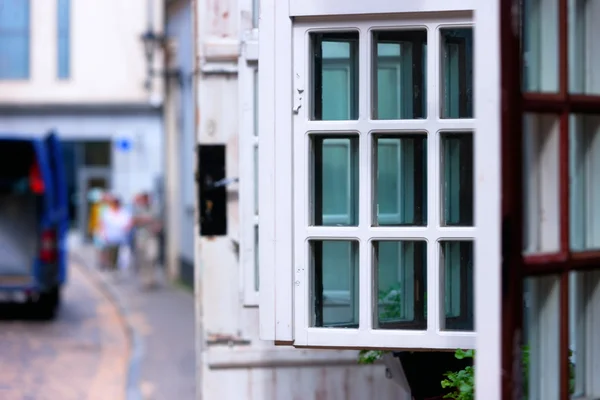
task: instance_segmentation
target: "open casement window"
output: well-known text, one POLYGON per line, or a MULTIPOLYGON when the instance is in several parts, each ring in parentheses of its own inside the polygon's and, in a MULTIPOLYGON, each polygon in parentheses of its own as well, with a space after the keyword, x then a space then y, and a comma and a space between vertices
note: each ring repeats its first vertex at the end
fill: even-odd
POLYGON ((513 293, 512 307, 506 311, 511 319, 504 327, 504 365, 512 379, 504 389, 506 393, 520 388, 527 399, 600 399, 600 333, 600 213, 598 209, 600 185, 596 176, 600 175, 600 73, 600 50, 593 42, 600 32, 597 21, 600 17, 600 3, 586 0, 524 0, 520 11, 522 28, 520 40, 505 40, 503 58, 512 61, 504 66, 513 72, 510 79, 506 79, 511 118, 503 117, 507 121, 516 121, 512 127, 508 122, 502 131, 505 138, 504 181, 507 198, 505 222, 513 226, 507 246, 512 249, 508 256, 512 261, 507 276, 512 277, 507 290, 513 293), (515 351, 513 339, 523 330, 520 352, 526 362, 522 371, 513 366, 515 351))
POLYGON ((244 306, 258 306, 259 279, 258 246, 258 215, 259 211, 258 190, 258 150, 259 143, 258 120, 258 53, 257 30, 249 31, 242 43, 242 49, 238 64, 238 79, 240 102, 239 148, 240 206, 240 260, 244 306))
MULTIPOLYGON (((298 346, 396 348, 474 348, 474 184, 474 123, 472 111, 473 43, 470 13, 450 14, 434 18, 423 15, 409 19, 347 20, 340 22, 296 22, 293 27, 293 92, 296 97, 292 121, 293 209, 289 221, 276 219, 276 230, 293 227, 293 307, 293 345, 298 346)), ((290 150, 284 146, 278 147, 276 138, 276 152, 290 150)), ((283 280, 277 290, 286 290, 283 280)))

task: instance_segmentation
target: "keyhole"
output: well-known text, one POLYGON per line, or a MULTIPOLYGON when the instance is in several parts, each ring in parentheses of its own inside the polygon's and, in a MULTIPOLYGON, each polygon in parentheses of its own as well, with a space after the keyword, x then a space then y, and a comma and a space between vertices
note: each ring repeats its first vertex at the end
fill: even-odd
POLYGON ((210 219, 213 206, 213 201, 209 200, 206 200, 205 205, 205 213, 208 218, 210 219))

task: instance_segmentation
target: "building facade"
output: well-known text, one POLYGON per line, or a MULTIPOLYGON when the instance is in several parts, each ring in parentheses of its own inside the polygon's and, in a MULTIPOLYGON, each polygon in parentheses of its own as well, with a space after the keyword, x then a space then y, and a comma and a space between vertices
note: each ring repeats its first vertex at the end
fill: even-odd
MULTIPOLYGON (((272 262, 258 254, 259 244, 263 239, 258 236, 265 204, 260 201, 259 182, 264 177, 258 170, 262 131, 258 122, 261 111, 259 75, 268 80, 274 77, 260 72, 259 57, 260 19, 259 2, 250 0, 197 0, 193 2, 196 74, 195 95, 196 102, 195 117, 197 166, 195 177, 198 192, 196 213, 194 217, 195 255, 195 284, 197 319, 198 398, 211 399, 354 399, 411 399, 406 384, 399 379, 400 384, 387 378, 384 365, 358 365, 358 351, 312 350, 297 350, 275 345, 273 341, 262 341, 259 337, 259 299, 263 285, 259 278, 263 262, 272 262)), ((393 371, 401 379, 402 372, 393 371)))
MULTIPOLYGON (((155 191, 163 171, 162 152, 162 89, 160 80, 155 80, 152 92, 145 88, 148 68, 141 37, 151 22, 156 30, 162 31, 163 21, 162 0, 149 2, 142 0, 124 2, 113 0, 99 2, 86 0, 81 1, 59 0, 37 2, 29 0, 3 0, 0 4, 0 88, 0 132, 38 134, 42 135, 55 128, 65 145, 66 162, 73 166, 69 181, 73 227, 82 233, 86 232, 87 212, 88 208, 86 190, 92 187, 102 187, 110 190, 127 202, 139 191, 155 191)), ((155 66, 159 69, 161 61, 158 56, 155 66)))
POLYGON ((194 281, 194 232, 195 190, 194 181, 196 142, 194 112, 195 108, 194 87, 194 40, 192 20, 192 0, 171 0, 166 2, 167 65, 168 77, 166 83, 165 114, 165 133, 166 147, 165 172, 169 189, 167 203, 167 219, 170 233, 166 240, 167 268, 170 272, 170 276, 192 286, 194 281))

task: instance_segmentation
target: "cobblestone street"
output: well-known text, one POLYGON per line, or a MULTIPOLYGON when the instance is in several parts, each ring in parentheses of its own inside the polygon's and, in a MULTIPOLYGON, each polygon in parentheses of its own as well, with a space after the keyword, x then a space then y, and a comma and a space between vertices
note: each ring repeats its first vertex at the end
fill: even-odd
POLYGON ((63 293, 63 303, 57 319, 51 322, 28 320, 22 306, 1 306, 0 311, 0 396, 1 400, 71 400, 80 399, 117 400, 125 398, 128 359, 130 346, 125 328, 117 309, 79 267, 70 266, 69 281, 63 293))

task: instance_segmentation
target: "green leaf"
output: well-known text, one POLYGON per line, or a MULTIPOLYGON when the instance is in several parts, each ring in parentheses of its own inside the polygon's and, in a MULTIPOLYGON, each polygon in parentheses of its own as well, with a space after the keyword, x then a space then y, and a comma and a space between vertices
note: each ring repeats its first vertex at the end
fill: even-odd
POLYGON ((384 351, 376 350, 362 350, 359 352, 359 356, 358 363, 361 364, 372 364, 383 357, 384 351))

